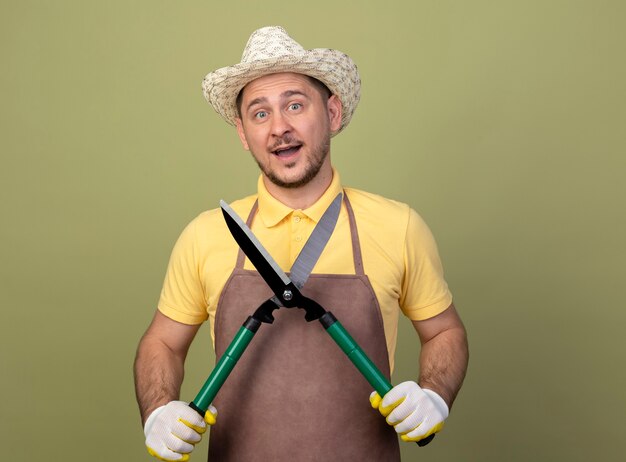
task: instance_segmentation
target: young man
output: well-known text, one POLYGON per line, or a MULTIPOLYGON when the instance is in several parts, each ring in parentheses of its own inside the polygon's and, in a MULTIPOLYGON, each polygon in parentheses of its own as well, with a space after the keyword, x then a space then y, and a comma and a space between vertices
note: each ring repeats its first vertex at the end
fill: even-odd
POLYGON ((228 122, 235 125, 243 147, 251 152, 261 171, 257 194, 230 204, 250 224, 253 231, 284 271, 288 271, 325 210, 339 193, 345 193, 336 227, 302 292, 333 312, 387 378, 393 367, 399 311, 411 318, 421 342, 419 382, 402 382, 383 397, 377 395, 336 345, 317 323, 308 324, 300 310, 277 309, 274 324, 260 330, 218 395, 205 421, 193 410, 178 400, 186 353, 201 323, 209 318, 218 358, 244 320, 272 293, 240 251, 216 209, 203 213, 186 227, 173 250, 157 312, 139 346, 135 366, 136 387, 149 453, 162 460, 186 460, 208 424, 218 422, 211 430, 208 459, 218 461, 399 460, 398 434, 406 441, 418 441, 440 430, 462 383, 468 360, 466 335, 447 287, 434 241, 425 223, 408 206, 365 192, 342 187, 330 157, 331 138, 348 125, 360 97, 360 80, 355 64, 343 53, 326 49, 305 50, 280 27, 266 27, 251 34, 240 63, 208 74, 203 83, 205 97, 228 122))

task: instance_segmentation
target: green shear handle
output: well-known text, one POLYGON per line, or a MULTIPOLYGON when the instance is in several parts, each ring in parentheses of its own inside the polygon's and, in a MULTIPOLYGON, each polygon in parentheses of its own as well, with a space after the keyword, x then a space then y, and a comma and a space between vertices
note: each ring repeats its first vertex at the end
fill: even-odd
MULTIPOLYGON (((320 319, 321 323, 332 338, 344 352, 351 361, 381 397, 387 394, 392 388, 391 384, 369 358, 332 313, 327 311, 320 319)), ((417 442, 418 446, 422 447, 430 443, 436 434, 432 434, 427 437, 417 442)))
POLYGON ((209 376, 201 389, 189 406, 195 410, 204 417, 208 408, 238 361, 261 325, 260 321, 250 316, 238 331, 209 376))

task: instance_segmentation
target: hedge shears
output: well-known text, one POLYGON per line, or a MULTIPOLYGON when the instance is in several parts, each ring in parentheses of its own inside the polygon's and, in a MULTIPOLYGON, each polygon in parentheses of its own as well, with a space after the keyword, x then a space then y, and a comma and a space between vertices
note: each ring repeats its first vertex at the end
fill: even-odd
MULTIPOLYGON (((392 388, 391 384, 332 313, 326 310, 314 300, 305 296, 300 292, 321 252, 334 228, 341 203, 341 193, 326 212, 336 216, 326 231, 328 235, 320 246, 317 229, 323 221, 321 220, 308 241, 292 267, 291 278, 282 270, 245 223, 227 203, 221 200, 220 205, 228 228, 241 249, 275 295, 263 303, 243 324, 226 350, 202 388, 190 406, 203 416, 224 382, 251 341, 261 324, 273 322, 272 312, 280 307, 291 308, 299 308, 305 310, 305 320, 309 322, 317 320, 374 389, 383 398, 392 388)), ((436 436, 433 434, 417 442, 418 446, 425 446, 436 436)))

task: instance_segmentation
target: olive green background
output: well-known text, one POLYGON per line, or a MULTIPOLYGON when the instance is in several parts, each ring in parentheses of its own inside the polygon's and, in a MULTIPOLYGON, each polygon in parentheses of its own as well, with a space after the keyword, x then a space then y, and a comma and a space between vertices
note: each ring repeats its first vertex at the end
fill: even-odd
MULTIPOLYGON (((280 23, 306 48, 329 47, 348 52, 359 66, 363 83, 362 101, 349 128, 332 142, 333 159, 346 184, 407 202, 422 214, 437 237, 448 280, 470 335, 471 361, 467 380, 444 430, 430 446, 403 445, 404 461, 621 461, 626 403, 624 277, 626 110, 626 3, 619 1, 471 1, 299 2, 33 1, 0 2, 0 217, 0 368, 0 459, 16 461, 148 461, 131 383, 135 346, 154 312, 171 247, 182 228, 200 211, 254 192, 258 171, 233 132, 202 99, 199 82, 208 71, 237 62, 249 34, 258 27, 280 23)), ((207 327, 203 328, 190 353, 182 398, 192 400, 214 362, 207 327)), ((409 323, 403 320, 394 382, 416 377, 418 347, 409 323)), ((192 459, 204 461, 207 441, 203 442, 192 459)))

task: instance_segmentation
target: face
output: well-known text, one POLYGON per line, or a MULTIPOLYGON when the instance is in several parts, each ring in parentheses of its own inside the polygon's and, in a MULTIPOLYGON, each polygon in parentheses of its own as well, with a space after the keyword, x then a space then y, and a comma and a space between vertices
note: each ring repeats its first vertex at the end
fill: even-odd
POLYGON ((341 104, 335 95, 327 99, 305 75, 291 73, 280 73, 262 77, 247 84, 242 93, 241 118, 237 120, 237 130, 244 148, 250 151, 265 177, 275 185, 284 188, 297 188, 311 183, 322 169, 331 169, 329 156, 331 132, 339 129, 341 121, 341 104))

